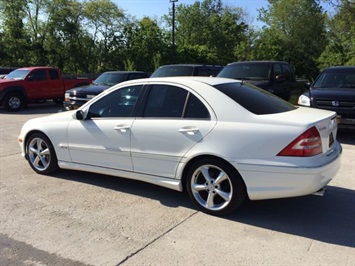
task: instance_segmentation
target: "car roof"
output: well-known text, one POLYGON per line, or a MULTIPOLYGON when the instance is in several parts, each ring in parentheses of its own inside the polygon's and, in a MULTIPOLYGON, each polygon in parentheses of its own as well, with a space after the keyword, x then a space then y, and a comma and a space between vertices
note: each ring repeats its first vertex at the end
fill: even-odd
POLYGON ((349 70, 354 70, 355 72, 355 66, 334 66, 330 67, 324 70, 325 71, 340 70, 348 71, 349 70))
POLYGON ((221 65, 205 64, 172 64, 168 65, 163 65, 158 68, 166 67, 181 66, 197 67, 222 67, 221 65))
POLYGON ((142 71, 105 71, 107 72, 103 72, 102 74, 106 73, 110 73, 115 74, 113 73, 120 74, 135 73, 139 73, 146 74, 146 72, 142 71))
POLYGON ((241 64, 250 64, 248 63, 252 64, 254 63, 265 64, 276 63, 289 64, 285 61, 239 61, 237 62, 233 62, 228 64, 228 65, 241 64))
POLYGON ((154 82, 154 83, 165 82, 177 83, 185 85, 192 83, 190 82, 194 82, 203 83, 212 86, 229 83, 242 82, 237 80, 232 79, 215 77, 197 76, 174 76, 172 77, 160 77, 152 78, 138 79, 124 82, 126 83, 124 84, 130 83, 143 82, 147 83, 154 82))

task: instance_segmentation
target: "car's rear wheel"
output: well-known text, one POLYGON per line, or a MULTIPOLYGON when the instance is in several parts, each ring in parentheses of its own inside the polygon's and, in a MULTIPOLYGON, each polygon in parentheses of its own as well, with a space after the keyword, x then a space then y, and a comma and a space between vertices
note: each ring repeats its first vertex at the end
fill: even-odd
POLYGON ((26 147, 27 156, 26 156, 28 160, 30 165, 34 171, 40 174, 48 174, 53 172, 57 170, 58 168, 57 158, 52 144, 48 138, 44 134, 40 133, 35 133, 29 137, 26 147))
POLYGON ((191 199, 200 210, 206 213, 214 215, 225 215, 232 212, 240 206, 247 197, 246 188, 244 182, 238 172, 231 166, 227 163, 221 160, 212 158, 210 159, 205 159, 198 161, 192 165, 188 172, 186 180, 186 189, 191 199))

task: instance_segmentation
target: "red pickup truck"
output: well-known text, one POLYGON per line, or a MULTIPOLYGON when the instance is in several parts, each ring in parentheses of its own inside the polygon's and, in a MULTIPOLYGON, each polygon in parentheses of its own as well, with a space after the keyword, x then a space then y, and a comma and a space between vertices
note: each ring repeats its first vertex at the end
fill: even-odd
POLYGON ((52 67, 28 67, 17 69, 6 75, 4 79, 0 79, 0 102, 8 111, 12 111, 14 112, 20 110, 27 103, 50 99, 59 104, 62 104, 65 91, 77 87, 90 84, 93 80, 88 78, 63 78, 61 71, 59 69, 52 67))

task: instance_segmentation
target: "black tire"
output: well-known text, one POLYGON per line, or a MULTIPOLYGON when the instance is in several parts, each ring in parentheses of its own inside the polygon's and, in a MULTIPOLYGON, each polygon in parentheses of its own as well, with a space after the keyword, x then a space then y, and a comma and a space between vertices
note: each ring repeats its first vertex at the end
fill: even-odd
POLYGON ((58 105, 62 105, 64 100, 64 98, 56 98, 52 99, 54 103, 56 103, 58 105))
POLYGON ((6 94, 3 100, 3 104, 6 109, 11 112, 16 112, 22 109, 24 105, 24 96, 17 92, 11 92, 7 94, 6 94))
POLYGON ((32 169, 39 174, 49 174, 58 170, 58 164, 56 155, 52 144, 50 140, 44 134, 40 133, 36 133, 31 135, 28 140, 26 144, 26 157, 32 169))
POLYGON ((229 214, 238 208, 244 201, 247 197, 246 187, 244 182, 239 174, 232 166, 221 160, 210 158, 212 159, 203 159, 194 163, 187 173, 186 184, 186 188, 189 196, 194 204, 202 211, 209 214, 219 216, 229 214))

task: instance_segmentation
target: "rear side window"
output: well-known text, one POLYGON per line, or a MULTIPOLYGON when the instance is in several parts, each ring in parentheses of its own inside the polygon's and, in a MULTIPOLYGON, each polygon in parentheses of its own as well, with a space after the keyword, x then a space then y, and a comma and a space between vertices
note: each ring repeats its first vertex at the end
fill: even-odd
POLYGON ((213 86, 217 89, 231 98, 240 105, 249 111, 253 113, 258 115, 280 113, 290 111, 296 109, 296 107, 290 103, 270 93, 255 86, 248 84, 235 82, 237 83, 230 83, 213 86))
POLYGON ((50 69, 49 71, 50 79, 53 80, 57 80, 59 79, 59 75, 57 70, 53 69, 50 69))

